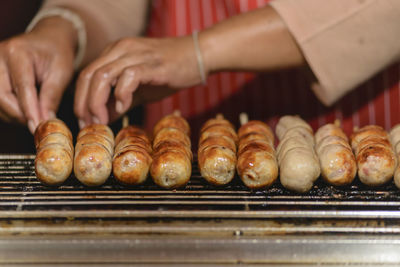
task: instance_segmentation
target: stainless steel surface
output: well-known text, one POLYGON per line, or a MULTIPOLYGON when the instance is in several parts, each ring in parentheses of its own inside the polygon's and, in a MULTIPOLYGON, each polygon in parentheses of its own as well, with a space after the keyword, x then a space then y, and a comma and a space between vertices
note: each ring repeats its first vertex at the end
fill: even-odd
POLYGON ((400 192, 393 184, 375 188, 368 188, 356 182, 348 187, 339 188, 327 185, 320 180, 309 193, 301 195, 286 191, 278 182, 270 189, 258 191, 247 190, 238 179, 226 187, 218 188, 205 184, 194 164, 192 180, 183 190, 163 190, 149 181, 144 185, 128 188, 117 184, 111 176, 106 185, 96 188, 88 188, 81 185, 72 177, 61 187, 46 187, 36 180, 33 167, 34 155, 0 155, 0 264, 37 264, 41 265, 68 264, 75 266, 83 264, 136 264, 145 266, 206 265, 214 266, 264 264, 283 264, 287 266, 307 266, 324 263, 328 266, 337 266, 343 264, 374 264, 381 263, 389 266, 400 263, 400 192))
POLYGON ((286 236, 274 237, 268 236, 257 238, 216 238, 212 239, 199 237, 195 238, 181 237, 177 238, 163 237, 138 238, 140 239, 117 237, 106 239, 99 237, 88 237, 83 236, 70 239, 65 239, 58 237, 50 238, 43 240, 37 237, 23 238, 18 238, 5 242, 0 239, 0 250, 4 251, 1 257, 5 263, 24 263, 25 259, 29 258, 36 263, 97 263, 101 264, 114 263, 128 263, 133 262, 137 263, 202 264, 270 264, 274 263, 291 264, 311 264, 323 262, 327 264, 336 264, 343 263, 350 264, 360 262, 371 264, 383 263, 392 264, 400 262, 400 254, 392 248, 399 248, 399 240, 392 238, 377 238, 372 240, 365 236, 347 237, 340 236, 324 237, 319 236, 297 237, 286 236), (23 250, 27 247, 33 249, 23 250))

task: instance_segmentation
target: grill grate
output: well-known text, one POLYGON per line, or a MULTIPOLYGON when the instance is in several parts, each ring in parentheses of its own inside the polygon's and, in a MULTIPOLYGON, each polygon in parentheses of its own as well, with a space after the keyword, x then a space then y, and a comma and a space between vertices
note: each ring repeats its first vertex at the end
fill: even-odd
POLYGON ((229 186, 218 188, 207 184, 200 176, 196 164, 193 165, 193 174, 189 183, 184 189, 174 190, 163 190, 149 180, 143 185, 132 187, 126 187, 119 184, 111 177, 104 186, 93 188, 88 188, 80 184, 74 177, 70 177, 66 183, 59 187, 48 187, 43 185, 36 179, 34 171, 34 155, 24 155, 0 155, 0 218, 26 218, 55 217, 96 218, 147 217, 214 218, 368 218, 374 219, 381 218, 400 218, 400 192, 392 183, 378 188, 369 188, 356 181, 350 186, 342 188, 327 185, 320 179, 309 193, 299 195, 286 190, 278 182, 267 190, 253 191, 246 188, 237 177, 229 186))

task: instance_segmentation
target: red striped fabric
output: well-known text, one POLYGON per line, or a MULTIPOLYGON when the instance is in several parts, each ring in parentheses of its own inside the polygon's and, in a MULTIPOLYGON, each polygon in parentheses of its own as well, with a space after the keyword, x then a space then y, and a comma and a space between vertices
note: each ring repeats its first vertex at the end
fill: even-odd
MULTIPOLYGON (((238 113, 247 112, 251 119, 259 119, 267 122, 274 128, 280 116, 287 114, 298 114, 308 121, 314 129, 337 119, 341 120, 344 129, 347 134, 351 133, 354 126, 361 126, 369 124, 378 124, 388 129, 400 121, 400 88, 399 84, 400 66, 396 64, 377 75, 347 95, 332 107, 324 107, 317 99, 310 89, 309 84, 303 72, 299 70, 292 70, 275 73, 266 73, 254 75, 247 73, 233 73, 227 72, 211 75, 208 79, 206 86, 197 86, 181 91, 174 95, 154 103, 148 104, 146 108, 146 127, 150 130, 159 119, 178 108, 189 121, 193 129, 193 140, 197 140, 197 134, 200 127, 203 122, 217 113, 221 112, 230 120, 238 126, 238 113)), ((149 36, 157 37, 189 35, 195 30, 201 30, 229 17, 266 5, 269 0, 154 0, 152 6, 152 14, 148 32, 149 36)))

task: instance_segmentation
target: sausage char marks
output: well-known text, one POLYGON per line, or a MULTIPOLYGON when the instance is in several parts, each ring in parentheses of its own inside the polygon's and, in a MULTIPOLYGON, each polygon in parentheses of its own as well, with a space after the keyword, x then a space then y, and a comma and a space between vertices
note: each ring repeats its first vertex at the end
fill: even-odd
POLYGON ((400 187, 400 164, 398 164, 400 161, 399 162, 400 156, 400 124, 397 124, 391 129, 390 134, 390 139, 392 146, 393 144, 394 151, 396 155, 397 166, 396 166, 394 174, 394 180, 395 184, 399 189, 400 187))
POLYGON ((188 123, 184 118, 179 115, 179 112, 175 112, 172 114, 168 115, 164 117, 159 121, 158 121, 153 130, 153 136, 155 137, 158 133, 160 131, 165 128, 175 128, 181 130, 186 136, 190 136, 190 127, 188 123))
POLYGON ((237 157, 238 157, 237 164, 237 171, 241 179, 246 186, 253 189, 263 188, 269 186, 276 181, 278 174, 278 164, 276 158, 274 146, 274 135, 268 125, 260 121, 252 120, 241 126, 238 132, 239 142, 237 157))
POLYGON ((290 190, 302 193, 309 191, 313 185, 314 181, 320 176, 320 167, 318 158, 314 149, 315 144, 312 127, 298 116, 288 116, 290 115, 281 117, 276 127, 276 133, 280 141, 280 142, 277 148, 277 154, 280 171, 280 183, 286 188, 290 190))
POLYGON ((147 179, 152 159, 151 155, 152 151, 151 143, 145 131, 135 126, 127 126, 118 133, 115 139, 116 144, 113 159, 113 173, 115 178, 120 182, 124 184, 131 185, 141 184, 147 179))
POLYGON ((74 167, 74 174, 79 181, 88 186, 98 186, 103 184, 107 180, 111 173, 112 167, 112 160, 114 149, 114 135, 112 131, 108 126, 99 124, 93 124, 84 128, 79 132, 75 148, 74 167))
POLYGON ((35 172, 38 179, 45 184, 50 185, 58 185, 64 182, 70 175, 72 171, 74 150, 73 146, 72 135, 69 129, 61 120, 56 119, 53 119, 40 123, 34 134, 34 140, 37 151, 35 161, 35 172))
POLYGON ((387 183, 393 176, 397 164, 397 160, 389 139, 389 135, 382 127, 375 125, 368 125, 354 132, 351 137, 351 145, 355 155, 358 169, 358 176, 361 182, 367 185, 374 186, 378 186, 387 183))
POLYGON ((207 180, 211 184, 220 186, 228 183, 234 178, 237 159, 236 155, 237 143, 238 138, 234 127, 228 120, 224 119, 222 115, 216 115, 218 116, 207 121, 202 127, 199 140, 198 157, 198 163, 200 172, 203 178, 207 180))
POLYGON ((153 153, 153 160, 150 167, 150 173, 155 183, 160 186, 167 189, 178 188, 186 185, 189 180, 191 175, 192 159, 191 144, 189 136, 190 130, 188 123, 184 118, 180 116, 179 112, 175 112, 172 114, 164 117, 154 126, 153 153))
POLYGON ((318 129, 315 135, 316 145, 316 150, 321 166, 321 174, 324 180, 329 183, 338 186, 350 184, 354 179, 357 171, 357 167, 354 155, 346 135, 340 127, 334 124, 326 124, 318 129))

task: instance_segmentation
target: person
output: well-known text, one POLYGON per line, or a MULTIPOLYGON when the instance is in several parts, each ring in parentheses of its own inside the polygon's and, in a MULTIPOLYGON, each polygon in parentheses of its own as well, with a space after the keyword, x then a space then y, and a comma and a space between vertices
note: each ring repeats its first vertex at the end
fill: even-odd
MULTIPOLYGON (((194 118, 208 113, 210 109, 216 112, 222 106, 228 106, 228 116, 237 116, 232 110, 247 110, 249 101, 260 113, 255 112, 250 116, 265 120, 265 109, 271 116, 277 108, 282 112, 297 112, 304 115, 307 110, 314 108, 305 91, 285 90, 278 92, 272 88, 261 88, 269 77, 261 74, 261 78, 238 72, 231 74, 223 71, 265 72, 302 66, 312 71, 315 80, 311 85, 316 95, 324 104, 331 105, 365 80, 398 60, 400 48, 397 44, 396 37, 400 30, 398 1, 355 0, 322 2, 317 0, 245 1, 153 1, 148 35, 155 38, 137 38, 145 26, 146 1, 81 1, 47 0, 40 11, 48 14, 39 19, 30 32, 4 42, 0 48, 3 64, 2 95, 6 96, 0 104, 3 117, 15 118, 24 123, 33 131, 39 121, 54 116, 63 90, 73 74, 73 60, 76 52, 86 48, 82 66, 99 56, 82 71, 77 81, 74 110, 82 126, 92 123, 108 123, 129 109, 131 105, 163 98, 160 102, 147 105, 147 126, 152 125, 159 118, 177 108, 187 117, 194 118), (83 45, 79 34, 82 30, 78 20, 83 21, 88 43, 83 45), (41 88, 37 97, 34 83, 39 83, 41 88), (227 104, 232 98, 238 105, 227 104), (200 30, 198 34, 189 35, 196 30, 200 30), (248 84, 258 90, 246 88, 248 84), (171 92, 176 94, 165 99, 171 92), (60 10, 53 14, 51 10, 60 10), (264 105, 267 100, 270 107, 264 105)), ((353 119, 354 113, 340 116, 341 106, 321 111, 343 118, 347 128, 362 122, 353 119), (348 117, 352 118, 350 124, 345 121, 348 117)), ((308 118, 312 120, 318 117, 318 125, 326 121, 313 113, 308 118)), ((285 75, 280 81, 288 83, 285 75)))

